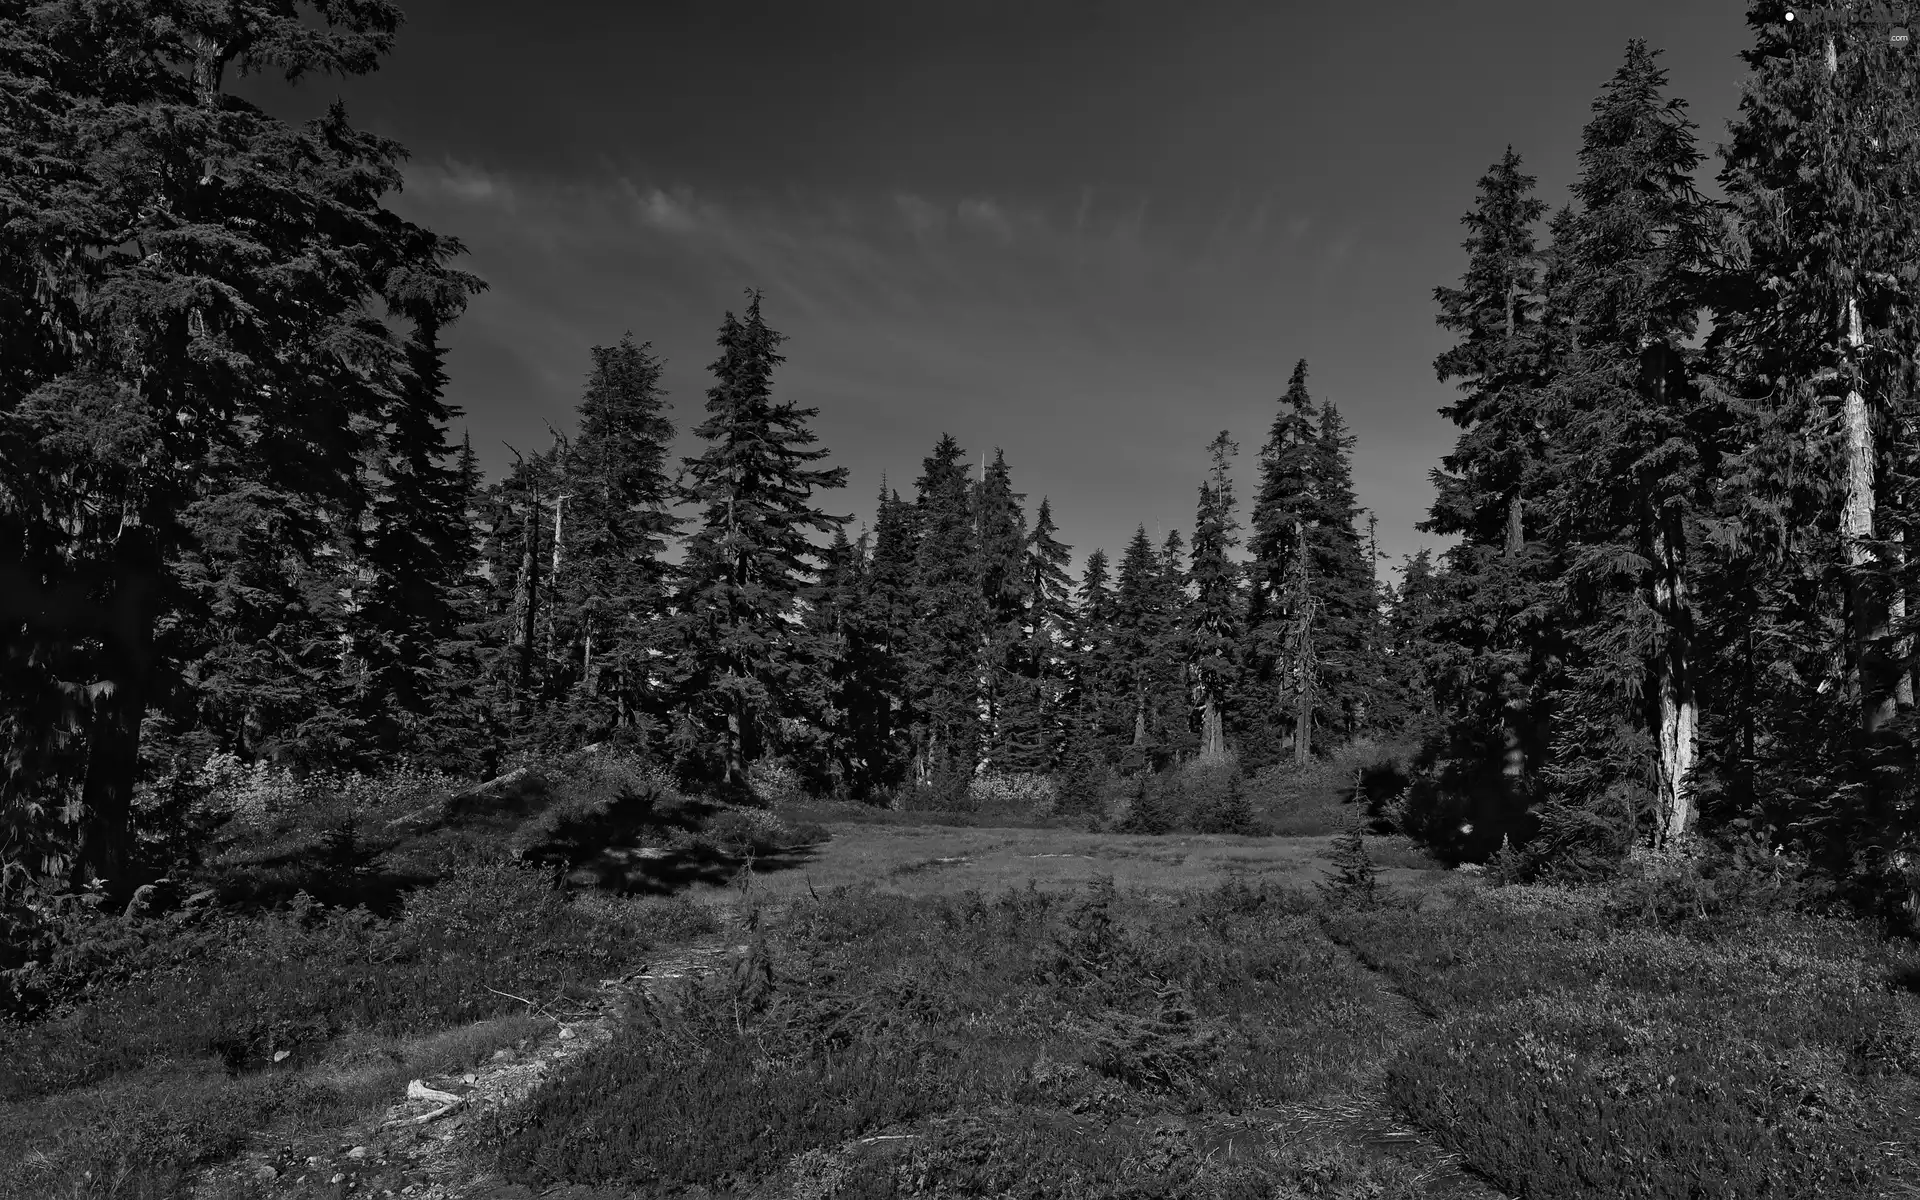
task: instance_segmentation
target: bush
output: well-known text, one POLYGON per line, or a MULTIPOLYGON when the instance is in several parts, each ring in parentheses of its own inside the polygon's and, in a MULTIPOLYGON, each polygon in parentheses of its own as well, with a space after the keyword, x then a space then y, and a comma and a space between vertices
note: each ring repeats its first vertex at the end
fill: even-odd
POLYGON ((1039 774, 990 772, 976 777, 969 783, 969 806, 974 812, 1006 813, 1037 817, 1050 816, 1055 809, 1059 788, 1051 777, 1039 774))
MULTIPOLYGON (((1355 1088, 1385 1047, 1376 994, 1361 969, 1320 934, 1298 894, 1238 885, 1168 899, 1119 896, 1108 883, 1072 900, 1038 892, 922 900, 847 889, 793 911, 790 926, 736 958, 733 970, 641 1007, 604 1054, 574 1062, 515 1111, 491 1117, 482 1133, 499 1170, 521 1182, 563 1181, 664 1191, 689 1185, 746 1193, 802 1159, 823 1171, 849 1142, 878 1130, 921 1127, 955 1113, 1021 1112, 1017 1123, 1039 1126, 1042 1113, 1131 1114, 1244 1110, 1355 1088)), ((933 1170, 963 1190, 1032 1161, 1016 1150, 985 1175, 944 1158, 933 1170)), ((839 1175, 856 1194, 888 1195, 889 1170, 859 1168, 839 1175)), ((1193 1175, 1134 1165, 1126 1178, 1191 1181, 1193 1175)), ((1064 1136, 1060 1154, 1101 1153, 1098 1138, 1064 1136)), ((1096 1195, 1108 1175, 1094 1175, 1076 1195, 1096 1195)))
POLYGON ((687 901, 632 902, 616 911, 574 905, 535 871, 494 866, 471 868, 407 897, 399 918, 384 921, 363 910, 327 910, 304 899, 288 910, 251 917, 222 913, 189 925, 103 920, 49 966, 64 992, 87 997, 60 1018, 0 1031, 0 1099, 20 1099, 95 1081, 163 1059, 187 1062, 210 1054, 235 1069, 260 1064, 282 1048, 302 1055, 352 1028, 397 1035, 518 1011, 519 1003, 498 992, 549 996, 598 977, 660 939, 663 929, 683 937, 690 927, 712 929, 711 917, 689 920, 687 901))
POLYGON ((1880 1147, 1898 1141, 1920 1068, 1920 1033, 1888 986, 1898 956, 1855 925, 1785 914, 1747 916, 1739 937, 1697 914, 1676 931, 1618 924, 1621 898, 1610 890, 1528 886, 1454 892, 1450 901, 1413 912, 1330 914, 1327 928, 1441 1022, 1434 1035, 1405 1045, 1388 1072, 1388 1095, 1397 1108, 1510 1193, 1574 1197, 1870 1195, 1900 1172, 1880 1147))

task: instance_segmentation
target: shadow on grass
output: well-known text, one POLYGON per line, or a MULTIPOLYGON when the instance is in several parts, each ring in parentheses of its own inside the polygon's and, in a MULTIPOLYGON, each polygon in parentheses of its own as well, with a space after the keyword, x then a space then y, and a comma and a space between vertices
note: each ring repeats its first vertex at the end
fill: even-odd
POLYGON ((747 868, 757 875, 781 872, 809 865, 819 856, 816 846, 792 847, 748 856, 731 853, 714 847, 698 844, 680 849, 617 847, 605 849, 573 868, 565 878, 568 885, 606 890, 629 895, 672 895, 697 885, 721 887, 735 883, 747 868))

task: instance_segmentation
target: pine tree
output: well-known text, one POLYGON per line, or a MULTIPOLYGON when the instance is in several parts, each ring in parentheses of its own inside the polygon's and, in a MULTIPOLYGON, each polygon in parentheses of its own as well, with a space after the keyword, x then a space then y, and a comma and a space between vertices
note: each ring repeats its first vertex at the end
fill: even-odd
POLYGON ((982 690, 986 758, 997 765, 1009 766, 1009 759, 1018 760, 1014 769, 1027 770, 1044 758, 1036 687, 1024 657, 1027 639, 1026 526, 1022 495, 1014 492, 1003 451, 996 449, 992 462, 984 470, 975 498, 979 561, 976 569, 984 607, 978 673, 982 690))
MULTIPOLYGON (((1459 337, 1434 363, 1439 379, 1457 383, 1462 398, 1440 411, 1462 428, 1454 447, 1433 475, 1436 498, 1422 530, 1462 538, 1447 554, 1431 640, 1439 648, 1428 673, 1439 717, 1423 752, 1429 786, 1452 810, 1435 828, 1477 830, 1471 841, 1491 847, 1511 827, 1526 833, 1527 813, 1539 790, 1538 769, 1548 754, 1550 732, 1538 698, 1550 688, 1553 630, 1545 617, 1559 564, 1551 549, 1528 538, 1528 498, 1545 456, 1535 390, 1551 371, 1551 349, 1574 340, 1571 322, 1541 296, 1541 258, 1532 228, 1546 209, 1512 147, 1480 180, 1476 205, 1466 216, 1468 265, 1458 288, 1436 288, 1440 325, 1459 337)), ((1572 234, 1563 216, 1547 262, 1564 263, 1572 234)))
POLYGON ((1317 443, 1318 457, 1313 487, 1314 519, 1306 529, 1314 588, 1318 690, 1315 702, 1317 725, 1348 739, 1364 728, 1379 667, 1373 652, 1379 615, 1374 574, 1356 522, 1360 511, 1353 492, 1351 458, 1354 441, 1336 407, 1330 402, 1320 408, 1317 443))
MULTIPOLYGON (((409 376, 384 415, 363 559, 370 578, 365 605, 359 613, 356 650, 368 674, 360 705, 379 748, 387 755, 429 751, 458 760, 465 742, 464 698, 472 687, 474 667, 469 654, 456 654, 461 623, 460 589, 475 557, 466 517, 471 479, 445 439, 448 425, 461 411, 442 399, 447 380, 439 337, 440 325, 459 313, 479 283, 435 268, 389 281, 389 303, 414 324, 406 348, 409 376)), ((444 264, 458 247, 436 246, 430 257, 444 264)))
POLYGON ((1130 743, 1132 713, 1116 645, 1114 599, 1108 555, 1096 547, 1085 560, 1078 590, 1073 637, 1073 682, 1068 698, 1068 708, 1077 731, 1106 762, 1116 748, 1130 743))
POLYGON ((1132 761, 1136 766, 1159 767, 1170 758, 1184 729, 1184 701, 1178 691, 1173 622, 1164 553, 1155 550, 1144 526, 1139 526, 1122 559, 1112 601, 1116 691, 1126 708, 1132 761))
POLYGON ((950 435, 941 436, 916 483, 915 517, 916 543, 913 705, 920 723, 915 738, 919 782, 930 783, 937 777, 950 786, 972 775, 981 752, 980 661, 989 618, 978 572, 979 542, 964 451, 950 435))
POLYGON ((858 582, 857 613, 851 623, 848 677, 842 708, 847 713, 849 750, 848 785, 857 798, 868 799, 889 793, 905 782, 913 749, 913 733, 921 720, 910 685, 917 672, 917 604, 913 509, 883 483, 877 506, 871 549, 858 582))
POLYGON ((1 174, 7 179, 9 218, 0 240, 0 413, 0 662, 6 662, 0 729, 7 742, 0 811, 41 855, 121 891, 133 885, 132 798, 141 773, 142 725, 151 704, 183 708, 200 639, 169 621, 198 602, 181 579, 197 556, 195 505, 250 507, 274 527, 276 557, 305 571, 330 539, 356 546, 372 496, 361 467, 368 440, 408 387, 405 348, 379 315, 389 281, 416 274, 462 284, 434 255, 453 248, 381 207, 399 180, 400 146, 353 129, 340 103, 297 130, 222 90, 227 72, 367 74, 391 47, 401 14, 378 0, 333 9, 323 29, 282 4, 243 0, 218 6, 70 6, 0 13, 1 174), (49 814, 77 811, 77 829, 61 829, 49 814))
POLYGON ((1920 218, 1910 200, 1920 185, 1920 114, 1904 53, 1890 46, 1876 14, 1848 8, 1814 29, 1782 23, 1775 5, 1755 4, 1748 13, 1756 44, 1743 55, 1751 73, 1727 142, 1721 180, 1738 233, 1716 287, 1712 358, 1730 379, 1737 434, 1721 499, 1731 547, 1709 564, 1715 620, 1706 628, 1720 659, 1704 668, 1717 693, 1741 697, 1746 711, 1709 721, 1707 757, 1728 811, 1786 827, 1839 872, 1899 877, 1901 856, 1916 836, 1910 796, 1913 688, 1911 650, 1912 402, 1920 317, 1909 261, 1920 218), (1819 797, 1785 808, 1785 797, 1819 797))
POLYGON ((1193 704, 1199 723, 1198 753, 1204 758, 1218 758, 1227 752, 1228 705, 1237 692, 1241 658, 1241 618, 1244 602, 1239 568, 1230 555, 1238 543, 1231 461, 1239 449, 1227 431, 1221 431, 1209 446, 1210 468, 1207 479, 1201 483, 1189 577, 1193 584, 1194 598, 1185 615, 1183 643, 1193 704))
POLYGON ((720 355, 710 367, 716 382, 707 390, 707 418, 694 432, 707 443, 701 454, 685 461, 682 499, 702 508, 699 527, 688 540, 674 604, 679 632, 675 684, 686 719, 678 740, 682 755, 713 772, 726 793, 747 795, 746 767, 780 746, 780 721, 805 719, 804 702, 824 668, 822 651, 798 622, 800 598, 825 563, 809 533, 830 532, 845 521, 811 505, 815 492, 844 486, 847 469, 811 466, 828 455, 808 425, 818 411, 774 399, 772 381, 783 337, 764 323, 759 292, 751 292, 744 316, 726 315, 719 337, 720 355), (719 744, 719 763, 699 763, 709 744, 719 744))
POLYGON ((618 731, 640 736, 666 715, 652 684, 652 657, 662 646, 667 569, 664 554, 680 522, 670 509, 674 491, 667 464, 675 431, 661 385, 663 365, 650 344, 636 344, 630 332, 615 345, 591 348, 592 367, 578 406, 579 426, 566 467, 566 571, 552 585, 566 642, 577 738, 597 741, 618 731))
MULTIPOLYGON (((1707 437, 1721 422, 1698 387, 1687 344, 1696 332, 1710 213, 1692 178, 1700 157, 1683 102, 1663 97, 1666 78, 1645 42, 1636 40, 1597 101, 1583 140, 1572 241, 1565 271, 1579 342, 1539 396, 1547 424, 1554 430, 1551 454, 1569 465, 1552 473, 1550 493, 1543 500, 1548 539, 1564 549, 1570 569, 1563 579, 1560 630, 1571 643, 1567 681, 1554 693, 1555 743, 1548 773, 1558 803, 1591 813, 1638 794, 1661 840, 1682 838, 1693 824, 1692 774, 1697 733, 1692 555, 1709 504, 1717 449, 1707 437)), ((1586 828, 1609 828, 1616 850, 1631 840, 1642 813, 1629 811, 1627 821, 1583 822, 1586 828)))

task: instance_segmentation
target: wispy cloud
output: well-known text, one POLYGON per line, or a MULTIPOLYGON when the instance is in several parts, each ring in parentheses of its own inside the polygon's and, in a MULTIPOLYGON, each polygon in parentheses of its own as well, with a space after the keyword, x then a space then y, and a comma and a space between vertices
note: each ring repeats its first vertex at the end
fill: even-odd
MULTIPOLYGON (((720 312, 739 309, 745 287, 764 289, 774 326, 790 336, 780 384, 804 403, 820 405, 823 441, 856 467, 854 488, 876 486, 881 468, 904 477, 942 429, 975 450, 1001 445, 1032 466, 1022 486, 1132 522, 1144 516, 1185 520, 1204 445, 1194 428, 1261 428, 1287 354, 1311 353, 1306 334, 1273 310, 1274 284, 1325 264, 1330 246, 1298 239, 1307 222, 1293 217, 1282 240, 1267 197, 1223 198, 1209 210, 1174 209, 1150 195, 1089 189, 1046 197, 901 189, 855 194, 716 192, 614 171, 593 179, 535 178, 448 161, 411 167, 401 211, 472 246, 474 268, 493 285, 455 331, 455 400, 474 414, 476 445, 543 445, 547 422, 565 428, 586 368, 588 345, 609 343, 627 329, 661 349, 682 428, 693 425, 720 312), (1152 480, 1100 469, 1143 447, 1190 449, 1193 471, 1174 465, 1152 480), (1165 500, 1145 501, 1139 489, 1166 489, 1165 500)), ((1089 543, 1120 536, 1096 529, 1089 543)))

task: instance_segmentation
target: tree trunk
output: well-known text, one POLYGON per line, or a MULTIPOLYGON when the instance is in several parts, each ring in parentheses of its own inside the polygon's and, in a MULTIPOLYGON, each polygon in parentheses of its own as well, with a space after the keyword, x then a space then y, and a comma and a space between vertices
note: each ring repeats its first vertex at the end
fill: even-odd
POLYGON ((1216 759, 1225 755, 1226 750, 1222 714, 1217 697, 1209 687, 1203 702, 1200 756, 1204 759, 1216 759))
POLYGON ((1507 509, 1507 520, 1505 552, 1510 556, 1517 555, 1524 549, 1525 542, 1524 529, 1524 500, 1517 492, 1509 498, 1507 509))
MULTIPOLYGON (((1850 683, 1859 703, 1861 729, 1871 735, 1894 717, 1898 688, 1891 677, 1883 647, 1888 633, 1889 609, 1885 590, 1871 573, 1878 560, 1871 547, 1875 522, 1875 445, 1868 402, 1860 390, 1856 376, 1846 395, 1843 408, 1845 475, 1841 528, 1847 559, 1847 591, 1851 630, 1850 683)), ((1849 297, 1846 308, 1846 344, 1855 370, 1865 341, 1856 297, 1849 297)))
POLYGON ((512 697, 519 712, 525 716, 528 703, 527 694, 531 685, 531 667, 539 604, 539 592, 537 543, 540 499, 537 493, 530 496, 528 508, 523 524, 523 548, 514 601, 516 619, 512 640, 512 697))
POLYGON ((1697 757, 1699 711, 1691 679, 1690 648, 1692 628, 1691 604, 1684 572, 1684 548, 1678 531, 1663 528, 1655 537, 1655 556, 1658 574, 1654 584, 1656 610, 1661 614, 1667 633, 1667 647, 1660 663, 1658 746, 1660 758, 1661 811, 1657 823, 1657 839, 1663 844, 1678 843, 1691 829, 1696 813, 1689 776, 1697 757))
POLYGON ((148 531, 137 526, 123 530, 115 550, 114 588, 103 638, 107 657, 105 678, 93 688, 75 872, 80 881, 97 880, 118 900, 132 891, 132 799, 138 776, 141 727, 151 688, 154 659, 154 626, 158 603, 160 562, 148 531))

